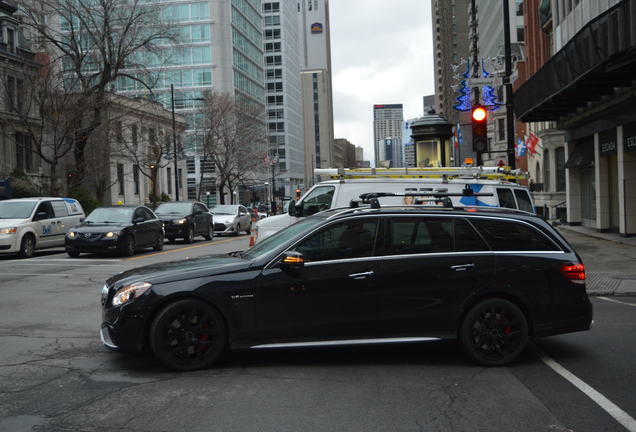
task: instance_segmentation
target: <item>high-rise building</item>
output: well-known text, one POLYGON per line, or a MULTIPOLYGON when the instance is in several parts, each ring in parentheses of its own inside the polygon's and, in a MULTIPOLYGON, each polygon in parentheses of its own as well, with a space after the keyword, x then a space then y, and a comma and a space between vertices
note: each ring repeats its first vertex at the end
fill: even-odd
POLYGON ((402 138, 403 108, 403 104, 383 104, 383 105, 373 105, 374 121, 374 140, 375 160, 376 168, 381 160, 392 160, 391 167, 402 167, 403 162, 402 157, 402 138), (390 146, 392 150, 388 153, 387 146, 390 146), (387 139, 391 139, 389 145, 385 140, 387 139), (393 141, 396 141, 397 145, 393 147, 393 141))
MULTIPOLYGON (((261 0, 236 0, 178 1, 171 0, 161 3, 162 13, 166 20, 179 29, 180 40, 174 44, 165 46, 160 55, 149 60, 145 66, 152 72, 157 72, 153 90, 154 97, 167 108, 171 108, 170 85, 174 86, 174 109, 184 115, 189 125, 184 145, 188 158, 188 198, 195 198, 199 189, 212 192, 211 204, 216 202, 215 174, 213 165, 201 166, 200 159, 201 144, 195 131, 203 118, 199 110, 204 96, 211 91, 230 93, 238 104, 251 104, 265 110, 265 97, 263 63, 263 20, 261 10, 261 0)), ((131 96, 148 93, 145 87, 135 80, 123 78, 117 81, 117 92, 131 96)))
POLYGON ((311 186, 314 181, 313 168, 325 168, 333 165, 333 156, 334 134, 330 39, 329 0, 299 0, 297 6, 299 17, 299 37, 301 49, 301 76, 303 99, 304 132, 305 152, 305 175, 306 187, 311 186))
POLYGON ((278 170, 276 184, 285 188, 285 195, 291 195, 292 191, 304 185, 305 169, 305 148, 303 133, 301 80, 301 53, 297 6, 294 2, 262 0, 264 19, 264 38, 266 94, 269 152, 278 155, 278 170))

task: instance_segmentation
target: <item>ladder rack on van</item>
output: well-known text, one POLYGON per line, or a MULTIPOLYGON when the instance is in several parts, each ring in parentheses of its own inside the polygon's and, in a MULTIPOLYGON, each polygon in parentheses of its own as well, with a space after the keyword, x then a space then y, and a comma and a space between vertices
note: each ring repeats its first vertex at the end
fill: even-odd
POLYGON ((436 168, 322 168, 314 169, 314 174, 319 176, 328 177, 334 180, 382 178, 400 178, 411 179, 442 178, 443 180, 452 179, 481 179, 518 182, 520 180, 529 178, 528 173, 519 169, 513 170, 501 167, 438 167, 436 168))

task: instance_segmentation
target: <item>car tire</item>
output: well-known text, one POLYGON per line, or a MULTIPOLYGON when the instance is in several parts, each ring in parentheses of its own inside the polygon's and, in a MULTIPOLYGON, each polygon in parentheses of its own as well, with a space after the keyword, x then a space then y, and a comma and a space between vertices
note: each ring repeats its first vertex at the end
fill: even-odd
POLYGON ((80 256, 80 251, 77 249, 67 249, 67 254, 72 258, 76 258, 80 256))
POLYGON ((125 239, 123 252, 124 256, 128 256, 129 257, 134 255, 136 250, 136 247, 134 237, 130 235, 128 235, 125 239))
POLYGON ((210 225, 208 232, 206 235, 204 235, 205 240, 213 240, 214 232, 214 226, 212 225, 210 225))
POLYGON ((159 235, 155 244, 153 247, 153 250, 158 251, 159 251, 163 250, 164 246, 164 238, 163 234, 159 234, 159 235))
POLYGON ((216 308, 209 304, 195 299, 177 300, 169 304, 157 314, 150 328, 149 338, 151 349, 158 360, 169 369, 181 371, 188 371, 207 368, 213 364, 225 351, 227 344, 227 332, 225 322, 223 318, 216 308))
POLYGON ((29 258, 33 256, 35 248, 35 238, 32 234, 28 233, 29 234, 25 234, 21 241, 20 248, 18 254, 20 258, 29 258))
POLYGON ((472 361, 482 366, 504 366, 515 360, 526 348, 529 338, 528 323, 526 317, 519 307, 507 300, 499 298, 492 298, 480 302, 470 309, 461 324, 459 340, 463 350, 472 361))
POLYGON ((193 243, 194 239, 194 230, 192 226, 190 226, 186 234, 186 237, 184 237, 184 241, 187 243, 193 243))

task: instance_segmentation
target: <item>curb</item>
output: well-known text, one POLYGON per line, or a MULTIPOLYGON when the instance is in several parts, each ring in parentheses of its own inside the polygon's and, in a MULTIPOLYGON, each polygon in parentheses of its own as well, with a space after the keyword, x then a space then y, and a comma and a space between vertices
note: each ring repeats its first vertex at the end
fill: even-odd
POLYGON ((593 296, 636 296, 636 275, 628 275, 621 273, 612 273, 588 272, 586 276, 586 290, 588 295, 593 296))

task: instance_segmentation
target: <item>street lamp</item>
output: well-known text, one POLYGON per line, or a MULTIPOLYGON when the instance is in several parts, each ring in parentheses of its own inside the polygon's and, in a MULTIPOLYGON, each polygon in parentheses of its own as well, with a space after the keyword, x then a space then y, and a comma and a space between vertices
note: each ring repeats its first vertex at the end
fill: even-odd
POLYGON ((206 206, 209 207, 210 191, 206 191, 206 206))

